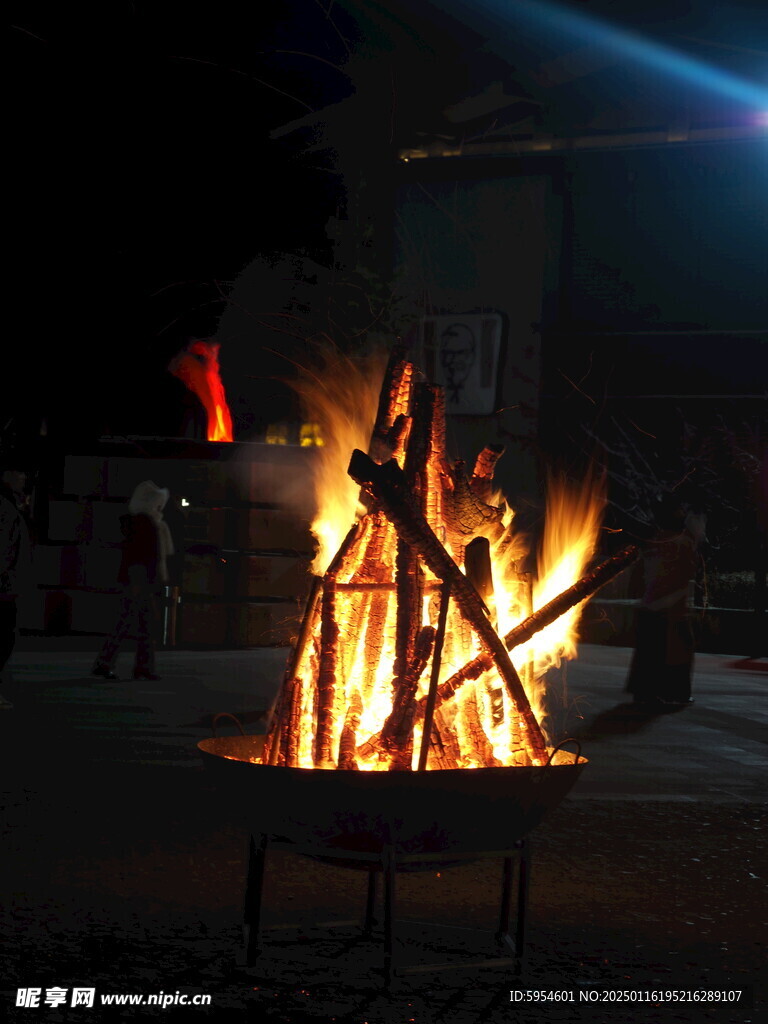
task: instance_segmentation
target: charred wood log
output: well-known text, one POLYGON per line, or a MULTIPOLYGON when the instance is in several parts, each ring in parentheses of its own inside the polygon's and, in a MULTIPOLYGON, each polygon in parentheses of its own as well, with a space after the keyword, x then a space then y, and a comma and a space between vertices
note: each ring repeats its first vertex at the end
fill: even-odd
POLYGON ((503 514, 502 508, 483 503, 471 488, 464 472, 464 464, 459 460, 455 465, 453 473, 453 488, 446 497, 444 511, 446 527, 451 544, 457 555, 461 559, 465 542, 482 528, 487 528, 500 522, 503 514))
POLYGON ((413 507, 404 484, 404 474, 393 460, 379 467, 361 451, 355 450, 350 463, 349 474, 362 486, 367 485, 395 527, 398 533, 424 560, 433 573, 445 581, 450 580, 454 598, 499 671, 526 724, 529 742, 536 758, 546 762, 547 754, 546 744, 520 680, 501 639, 486 616, 484 606, 476 591, 441 544, 418 509, 413 507))
POLYGON ((432 394, 432 415, 430 437, 430 451, 427 463, 427 490, 422 505, 422 510, 430 526, 443 542, 445 539, 444 508, 453 487, 450 465, 447 458, 445 428, 445 401, 444 390, 440 387, 429 384, 432 394))
POLYGON ((505 643, 509 650, 523 643, 573 607, 590 597, 599 589, 638 559, 641 551, 637 545, 632 544, 608 559, 589 572, 573 585, 530 616, 507 633, 504 638, 505 643))
POLYGON ((477 753, 483 766, 501 766, 502 762, 495 757, 492 746, 484 730, 480 717, 477 700, 475 693, 470 693, 464 700, 461 706, 461 712, 464 718, 466 728, 470 736, 472 746, 477 753))
POLYGON ((279 693, 273 709, 265 741, 263 756, 263 764, 276 764, 280 745, 280 734, 286 725, 283 720, 287 711, 288 691, 292 688, 295 676, 301 669, 302 663, 318 623, 322 591, 322 578, 317 576, 313 580, 295 647, 290 654, 279 693))
MULTIPOLYGON (((412 752, 412 738, 413 726, 416 716, 416 703, 415 696, 419 681, 430 656, 435 636, 435 629, 430 626, 424 626, 421 630, 416 644, 413 657, 404 676, 393 681, 394 694, 392 704, 392 709, 379 733, 360 746, 358 753, 364 760, 375 754, 401 754, 410 738, 410 748, 412 752)), ((407 767, 410 767, 410 754, 407 760, 407 767)))
POLYGON ((423 772, 426 768, 429 749, 433 730, 434 712, 439 678, 441 667, 442 651, 445 638, 451 586, 450 582, 442 583, 442 590, 437 629, 435 635, 429 687, 426 697, 421 749, 419 755, 418 770, 423 772))
POLYGON ((298 676, 293 682, 287 713, 286 727, 283 731, 281 741, 281 752, 278 764, 296 768, 299 764, 299 750, 301 726, 301 714, 303 695, 303 681, 298 676))
POLYGON ((411 548, 398 538, 396 561, 396 580, 397 598, 396 631, 394 674, 395 678, 394 685, 397 690, 399 680, 404 678, 414 654, 416 633, 421 623, 421 592, 420 579, 421 573, 416 555, 411 548))
POLYGON ((357 770, 356 753, 356 735, 363 708, 362 700, 359 692, 355 691, 351 697, 340 739, 338 765, 339 769, 350 770, 357 770))
MULTIPOLYGON (((422 615, 423 575, 420 569, 418 555, 402 538, 398 536, 396 559, 397 606, 394 691, 398 692, 414 658, 417 635, 421 625, 422 615)), ((404 475, 406 486, 423 511, 426 503, 427 476, 427 466, 430 450, 434 404, 433 390, 428 385, 418 384, 413 389, 412 424, 404 461, 404 475)))
POLYGON ((433 724, 433 734, 435 741, 431 749, 429 763, 434 763, 434 767, 442 770, 458 768, 461 756, 461 751, 453 722, 444 709, 438 708, 435 712, 433 724))
POLYGON ((475 588, 489 612, 495 626, 496 620, 496 614, 494 588, 490 552, 490 543, 486 537, 476 537, 465 547, 464 558, 464 564, 466 576, 475 588))
POLYGON ((287 726, 287 709, 290 704, 291 694, 295 681, 294 676, 285 677, 277 697, 266 736, 262 757, 262 763, 272 765, 277 765, 279 759, 282 739, 283 734, 287 726))
POLYGON ((392 450, 392 439, 390 432, 399 416, 407 416, 410 409, 411 391, 415 367, 405 359, 405 345, 397 344, 392 349, 385 372, 380 393, 379 404, 369 447, 369 454, 376 459, 390 458, 392 450))
MULTIPOLYGON (((636 545, 629 545, 620 552, 606 560, 584 576, 576 583, 508 632, 502 640, 508 651, 530 639, 534 634, 553 622, 571 608, 590 597, 598 590, 639 558, 640 550, 636 545)), ((453 696, 463 683, 477 677, 492 666, 493 660, 487 652, 480 655, 461 668, 438 688, 438 705, 453 696)))
POLYGON ((323 593, 321 616, 320 642, 321 646, 317 687, 317 717, 314 758, 316 767, 332 767, 332 735, 337 669, 339 628, 336 619, 336 600, 335 581, 331 578, 326 577, 323 593))
POLYGON ((484 448, 477 457, 470 482, 470 487, 481 502, 488 503, 493 495, 493 488, 492 483, 497 462, 506 449, 503 445, 491 445, 484 448))
POLYGON ((436 630, 428 625, 422 627, 415 647, 413 656, 404 677, 398 683, 393 702, 392 710, 383 727, 381 734, 382 745, 390 749, 397 747, 408 733, 412 731, 413 720, 415 713, 415 695, 419 681, 431 654, 436 630))
POLYGON ((295 676, 302 671, 302 662, 312 639, 319 617, 322 592, 322 577, 314 575, 299 631, 296 644, 289 657, 285 672, 285 679, 295 676))
POLYGON ((354 524, 347 534, 323 579, 323 592, 320 615, 320 652, 317 685, 316 729, 314 751, 314 759, 316 767, 331 767, 334 713, 337 697, 336 688, 339 630, 336 612, 336 582, 353 550, 361 532, 360 524, 354 524))

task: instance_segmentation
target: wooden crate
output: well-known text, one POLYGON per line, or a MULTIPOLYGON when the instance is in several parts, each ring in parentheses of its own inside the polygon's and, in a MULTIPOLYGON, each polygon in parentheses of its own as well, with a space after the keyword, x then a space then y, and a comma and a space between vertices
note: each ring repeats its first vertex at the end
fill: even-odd
POLYGON ((95 543, 81 547, 81 551, 85 568, 84 577, 84 583, 87 587, 106 590, 119 588, 118 575, 122 557, 121 547, 95 543))
POLYGON ((38 586, 81 586, 85 580, 85 569, 83 549, 74 545, 40 545, 34 547, 33 558, 33 579, 38 586))
POLYGON ((181 590, 183 594, 203 595, 221 597, 225 595, 225 572, 226 562, 220 557, 216 555, 188 555, 184 558, 181 590))
POLYGON ((294 446, 266 445, 254 445, 249 453, 251 457, 247 461, 240 455, 228 463, 233 497, 237 502, 269 504, 292 509, 311 518, 315 510, 313 477, 311 472, 313 455, 311 449, 294 446))
POLYGON ((179 475, 172 488, 180 497, 184 497, 193 504, 227 504, 231 499, 231 487, 227 464, 215 461, 185 460, 178 464, 179 475))
POLYGON ((120 606, 120 595, 85 591, 70 591, 71 605, 71 620, 70 627, 73 632, 80 632, 102 634, 110 633, 116 624, 120 606))
POLYGON ((248 603, 234 605, 232 641, 232 647, 253 647, 295 644, 303 610, 299 602, 266 603, 248 603))
POLYGON ((305 558, 277 555, 242 555, 237 555, 236 574, 236 596, 240 598, 247 597, 268 597, 301 598, 307 595, 311 582, 311 577, 309 573, 309 559, 305 558))
POLYGON ((26 595, 19 603, 19 612, 18 625, 21 630, 50 633, 56 635, 62 635, 71 631, 71 596, 67 591, 38 589, 26 595))
POLYGON ((127 502, 138 484, 146 480, 150 480, 160 487, 168 486, 163 482, 166 475, 166 465, 171 460, 148 459, 120 457, 112 457, 107 460, 105 496, 122 499, 127 502))
POLYGON ((101 496, 105 493, 106 481, 106 464, 104 458, 95 456, 81 456, 69 455, 65 457, 62 485, 63 493, 81 496, 101 496))
POLYGON ((87 514, 91 503, 74 500, 51 500, 48 504, 48 527, 47 536, 50 541, 77 543, 90 539, 90 520, 87 514))
POLYGON ((189 601, 182 600, 178 613, 176 640, 177 645, 208 645, 222 647, 228 645, 229 620, 228 607, 225 603, 189 601))
POLYGON ((121 502, 93 502, 90 509, 92 528, 90 539, 95 542, 106 543, 118 543, 123 541, 123 535, 119 518, 128 514, 128 504, 121 502))
POLYGON ((299 553, 313 553, 315 543, 309 528, 309 520, 284 509, 239 509, 234 511, 235 523, 235 546, 242 550, 287 550, 299 553))
POLYGON ((229 510, 224 508, 189 507, 185 509, 184 518, 184 537, 187 544, 195 544, 206 543, 222 547, 226 546, 229 542, 231 532, 229 510))

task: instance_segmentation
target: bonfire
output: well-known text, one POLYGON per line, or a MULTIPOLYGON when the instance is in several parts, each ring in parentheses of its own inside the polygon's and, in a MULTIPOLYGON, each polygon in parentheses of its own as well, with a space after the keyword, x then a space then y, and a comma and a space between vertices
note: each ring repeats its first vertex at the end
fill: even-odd
POLYGON ((316 381, 313 416, 325 422, 326 443, 319 455, 321 484, 315 528, 320 544, 313 582, 301 627, 270 720, 261 763, 289 767, 370 771, 404 771, 544 765, 553 747, 546 733, 545 679, 548 668, 576 654, 578 615, 585 599, 638 555, 629 547, 585 576, 599 537, 604 497, 591 481, 578 491, 552 483, 537 578, 522 570, 528 554, 512 510, 493 484, 494 469, 504 450, 492 445, 480 452, 472 468, 447 456, 444 395, 397 349, 385 369, 378 401, 368 411, 360 405, 371 384, 337 377, 338 394, 352 395, 357 423, 367 421, 367 452, 353 444, 349 408, 325 381, 316 381))

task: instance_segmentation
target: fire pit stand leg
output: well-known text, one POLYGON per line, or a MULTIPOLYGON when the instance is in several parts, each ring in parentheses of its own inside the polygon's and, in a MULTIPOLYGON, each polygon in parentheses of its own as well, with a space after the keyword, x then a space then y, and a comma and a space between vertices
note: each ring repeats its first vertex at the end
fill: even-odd
POLYGON ((503 858, 502 889, 499 922, 499 926, 496 935, 496 939, 501 943, 505 942, 508 938, 511 909, 511 903, 513 876, 513 858, 508 856, 503 858))
POLYGON ((516 968, 518 974, 522 973, 526 953, 525 940, 525 935, 531 860, 531 853, 529 844, 526 839, 522 839, 516 844, 520 847, 519 864, 517 920, 516 926, 515 953, 517 963, 516 968))
POLYGON ((386 846, 383 851, 382 859, 384 879, 384 984, 388 989, 392 982, 394 970, 393 964, 394 942, 394 924, 396 880, 396 860, 393 846, 386 846))
POLYGON ((375 868, 368 870, 368 877, 365 914, 363 932, 364 938, 371 938, 374 927, 378 923, 375 917, 375 912, 377 881, 377 873, 375 868))
POLYGON ((249 838, 249 850, 247 880, 244 902, 243 928, 245 947, 245 966, 253 966, 261 951, 260 924, 265 862, 268 839, 267 835, 260 835, 258 844, 252 834, 249 838))
POLYGON ((503 860, 502 890, 499 923, 499 928, 496 934, 497 941, 508 948, 514 953, 516 964, 516 973, 522 973, 525 954, 525 934, 530 868, 530 852, 526 839, 521 839, 514 844, 519 853, 517 858, 518 862, 517 908, 515 936, 514 941, 509 933, 513 882, 514 862, 515 858, 506 855, 503 860))

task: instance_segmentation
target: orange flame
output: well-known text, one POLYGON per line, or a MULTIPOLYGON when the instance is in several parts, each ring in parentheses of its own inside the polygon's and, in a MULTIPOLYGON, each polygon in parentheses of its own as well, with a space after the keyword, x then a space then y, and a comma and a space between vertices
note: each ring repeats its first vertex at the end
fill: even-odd
POLYGON ((358 513, 359 488, 346 473, 350 455, 355 448, 368 449, 386 358, 385 353, 375 353, 356 361, 335 350, 323 354, 323 367, 316 373, 300 366, 300 377, 290 383, 300 397, 308 420, 317 424, 324 443, 318 447, 312 465, 318 512, 312 524, 312 531, 318 543, 318 550, 310 571, 317 573, 324 572, 358 513))
POLYGON ((169 365, 169 370, 183 382, 187 388, 197 396, 206 410, 208 422, 207 441, 233 442, 233 435, 232 420, 220 374, 219 354, 220 344, 212 341, 197 340, 176 356, 169 365))

